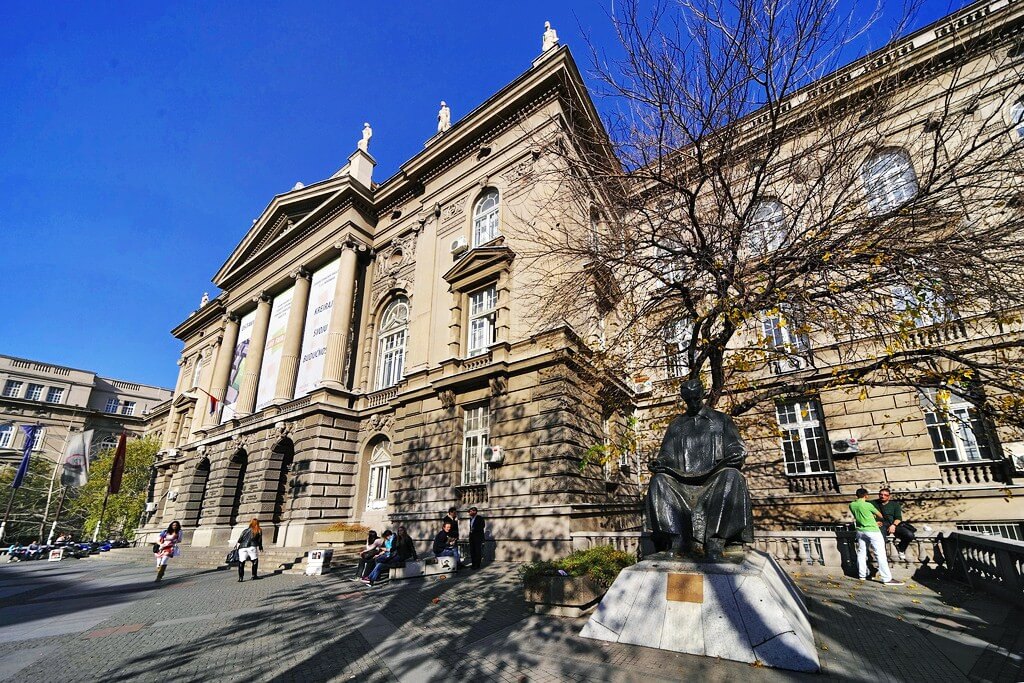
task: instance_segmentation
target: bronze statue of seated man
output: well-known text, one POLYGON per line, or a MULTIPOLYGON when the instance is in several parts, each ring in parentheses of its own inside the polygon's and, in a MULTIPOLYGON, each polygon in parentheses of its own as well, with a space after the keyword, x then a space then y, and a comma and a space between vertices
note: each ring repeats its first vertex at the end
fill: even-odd
POLYGON ((648 465, 652 473, 645 505, 647 518, 659 550, 670 549, 680 555, 689 549, 703 553, 708 559, 720 559, 727 543, 753 543, 753 524, 749 492, 741 470, 747 453, 731 416, 704 405, 704 388, 699 380, 689 380, 681 386, 681 396, 686 405, 686 413, 675 418, 666 431, 658 457, 648 465))

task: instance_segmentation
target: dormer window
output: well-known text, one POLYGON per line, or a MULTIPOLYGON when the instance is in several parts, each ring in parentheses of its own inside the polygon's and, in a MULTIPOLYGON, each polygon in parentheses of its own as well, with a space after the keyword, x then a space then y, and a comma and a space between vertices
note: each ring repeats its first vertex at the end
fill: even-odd
POLYGON ((498 189, 488 188, 479 198, 474 208, 473 217, 473 248, 491 241, 500 235, 499 224, 499 217, 500 201, 498 189))

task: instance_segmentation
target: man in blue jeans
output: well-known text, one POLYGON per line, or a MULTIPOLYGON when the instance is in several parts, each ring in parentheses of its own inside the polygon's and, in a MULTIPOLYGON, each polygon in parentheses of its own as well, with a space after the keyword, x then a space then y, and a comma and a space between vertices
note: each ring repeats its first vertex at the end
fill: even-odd
POLYGON ((858 571, 859 580, 865 581, 868 575, 867 556, 867 548, 869 544, 876 557, 879 571, 879 576, 883 584, 889 586, 900 586, 905 584, 892 579, 886 555, 885 540, 880 530, 878 520, 882 519, 882 514, 872 503, 867 500, 868 492, 865 488, 859 488, 856 492, 857 499, 850 504, 849 508, 855 519, 858 571))
POLYGON ((455 563, 456 569, 459 565, 459 556, 456 544, 458 536, 453 533, 451 521, 447 520, 443 522, 442 532, 441 530, 434 539, 432 551, 436 557, 451 556, 455 558, 455 563))

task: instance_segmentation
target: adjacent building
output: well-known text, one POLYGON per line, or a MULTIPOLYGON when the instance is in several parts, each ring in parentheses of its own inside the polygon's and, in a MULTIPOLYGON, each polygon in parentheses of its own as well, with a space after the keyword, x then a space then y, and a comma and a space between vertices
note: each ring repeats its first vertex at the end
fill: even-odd
POLYGON ((122 380, 102 377, 93 372, 43 362, 0 355, 0 462, 17 462, 24 447, 24 433, 20 425, 42 425, 42 431, 36 435, 35 450, 41 455, 55 461, 63 451, 70 432, 93 430, 92 449, 93 454, 115 446, 121 431, 127 431, 131 436, 141 437, 153 431, 162 432, 171 394, 170 390, 122 380))
MULTIPOLYGON (((389 179, 376 182, 368 129, 343 168, 323 181, 276 195, 212 279, 221 291, 172 330, 183 346, 156 467, 149 534, 178 518, 194 546, 226 545, 255 516, 276 546, 308 546, 317 530, 342 520, 376 527, 403 522, 417 539, 429 538, 447 507, 476 505, 488 519, 498 559, 523 559, 571 549, 574 539, 639 531, 645 451, 602 465, 586 464, 584 455, 670 407, 678 363, 652 369, 652 386, 594 375, 590 361, 599 332, 587 323, 601 316, 582 310, 579 319, 553 324, 537 315, 526 295, 540 278, 559 278, 558 264, 531 257, 526 235, 539 227, 560 228, 547 200, 556 190, 546 144, 563 138, 590 145, 604 138, 599 118, 568 48, 548 41, 530 68, 456 123, 439 131, 389 179)), ((827 392, 802 406, 780 404, 774 417, 784 437, 751 438, 752 488, 764 525, 817 526, 839 523, 855 486, 890 484, 918 518, 942 526, 965 524, 1012 530, 1024 516, 1003 433, 993 428, 957 431, 910 391, 854 391, 827 392)), ((1010 35, 1021 25, 1022 9, 996 1, 981 17, 1010 35)), ((942 63, 940 50, 955 50, 950 41, 935 41, 911 56, 942 63)), ((589 224, 589 208, 565 205, 564 223, 589 224)), ((922 328, 958 344, 956 321, 922 328)), ((1019 327, 993 326, 991 336, 1021 334, 1019 327)), ((786 381, 782 370, 763 381, 786 381)), ((1008 38, 988 49, 1006 49, 1008 38)), ((942 22, 921 32, 944 30, 942 22)))

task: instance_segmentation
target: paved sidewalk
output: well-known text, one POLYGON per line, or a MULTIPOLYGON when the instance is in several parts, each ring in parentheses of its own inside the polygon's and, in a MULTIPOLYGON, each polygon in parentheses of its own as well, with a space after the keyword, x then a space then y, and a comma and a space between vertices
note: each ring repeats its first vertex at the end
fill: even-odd
POLYGON ((915 583, 899 589, 822 574, 795 573, 796 579, 808 596, 825 676, 796 674, 725 661, 578 638, 583 621, 533 615, 524 603, 513 565, 501 564, 444 578, 416 579, 370 589, 336 574, 320 577, 278 575, 238 584, 233 573, 171 567, 163 584, 153 584, 153 569, 114 558, 0 565, 0 680, 37 681, 422 681, 445 680, 500 681, 745 681, 1021 681, 1022 613, 948 582, 915 583))

